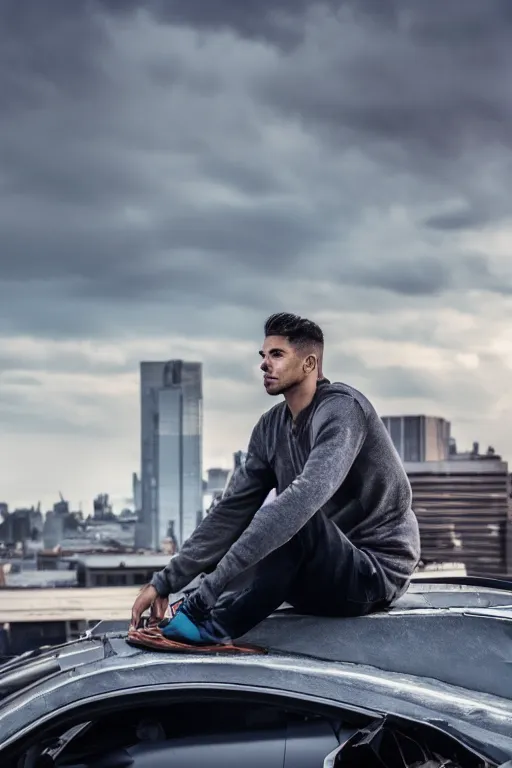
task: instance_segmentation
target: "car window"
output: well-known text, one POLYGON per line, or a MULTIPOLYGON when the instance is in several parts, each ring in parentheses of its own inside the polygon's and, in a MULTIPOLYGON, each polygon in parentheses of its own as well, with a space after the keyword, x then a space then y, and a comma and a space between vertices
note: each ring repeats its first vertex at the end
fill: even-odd
POLYGON ((15 768, 121 768, 156 768, 212 766, 239 767, 242 759, 245 768, 311 768, 322 765, 324 757, 339 744, 336 732, 337 724, 325 718, 285 710, 271 706, 251 704, 188 701, 170 706, 151 706, 128 709, 124 707, 94 719, 63 728, 45 736, 37 746, 22 755, 15 768))

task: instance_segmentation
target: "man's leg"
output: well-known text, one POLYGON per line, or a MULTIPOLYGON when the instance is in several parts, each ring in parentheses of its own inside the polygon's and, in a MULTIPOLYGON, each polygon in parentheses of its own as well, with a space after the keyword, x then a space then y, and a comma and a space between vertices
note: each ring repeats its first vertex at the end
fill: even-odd
POLYGON ((369 612, 384 604, 384 587, 368 556, 353 546, 334 524, 321 513, 317 513, 288 543, 276 550, 258 564, 246 587, 238 591, 224 594, 211 613, 209 627, 216 635, 233 639, 240 637, 268 616, 284 602, 288 602, 301 612, 320 615, 339 616, 361 615, 369 612))
POLYGON ((223 594, 212 611, 208 623, 209 628, 220 638, 235 638, 240 637, 275 611, 287 598, 301 565, 301 552, 298 539, 296 537, 262 560, 243 580, 243 586, 237 590, 238 584, 229 584, 229 591, 223 594))
POLYGON ((317 513, 301 531, 303 548, 306 554, 303 565, 293 583, 287 600, 298 612, 324 616, 361 616, 386 607, 390 602, 386 597, 386 589, 381 575, 368 555, 353 545, 334 523, 321 513, 317 513))

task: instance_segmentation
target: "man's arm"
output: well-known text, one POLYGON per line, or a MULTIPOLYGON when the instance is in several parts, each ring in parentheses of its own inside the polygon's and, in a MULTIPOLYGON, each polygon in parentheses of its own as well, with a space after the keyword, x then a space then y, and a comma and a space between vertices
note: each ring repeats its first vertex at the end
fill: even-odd
POLYGON ((351 397, 337 395, 323 402, 318 408, 313 421, 314 444, 302 472, 280 495, 257 512, 248 526, 220 562, 213 573, 205 577, 199 589, 199 595, 206 606, 212 607, 228 583, 237 576, 289 541, 332 496, 342 483, 356 458, 365 439, 367 428, 365 415, 359 403, 351 397))
POLYGON ((163 570, 154 574, 151 584, 161 596, 167 596, 172 592, 178 592, 200 574, 215 567, 244 530, 275 484, 274 474, 266 459, 267 453, 264 444, 264 426, 262 417, 254 429, 250 441, 245 465, 235 472, 229 487, 221 500, 204 519, 185 543, 180 551, 163 570))

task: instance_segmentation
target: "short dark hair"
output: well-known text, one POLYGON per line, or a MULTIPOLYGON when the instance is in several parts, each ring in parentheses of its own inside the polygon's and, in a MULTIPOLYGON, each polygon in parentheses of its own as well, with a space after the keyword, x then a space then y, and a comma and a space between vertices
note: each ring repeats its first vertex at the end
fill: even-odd
POLYGON ((324 344, 324 336, 320 327, 312 321, 290 313, 286 313, 282 312, 273 314, 266 320, 264 328, 265 337, 272 336, 281 336, 287 339, 290 344, 305 349, 310 346, 314 347, 322 351, 324 344))

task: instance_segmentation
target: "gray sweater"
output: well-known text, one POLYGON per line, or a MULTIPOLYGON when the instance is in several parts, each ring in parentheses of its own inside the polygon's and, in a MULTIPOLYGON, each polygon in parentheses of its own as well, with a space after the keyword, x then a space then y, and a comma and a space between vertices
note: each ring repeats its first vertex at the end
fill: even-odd
POLYGON ((417 519, 411 507, 411 488, 403 466, 384 425, 369 401, 353 387, 321 380, 312 403, 293 420, 285 402, 281 402, 261 417, 252 433, 245 466, 236 471, 221 501, 201 523, 179 552, 162 571, 155 573, 151 583, 162 597, 181 590, 200 574, 206 574, 199 587, 200 597, 211 608, 231 580, 289 541, 316 512, 322 510, 356 546, 366 552, 382 575, 388 600, 393 600, 405 591, 420 556, 420 541, 417 519), (277 498, 261 506, 273 487, 277 490, 277 498))

